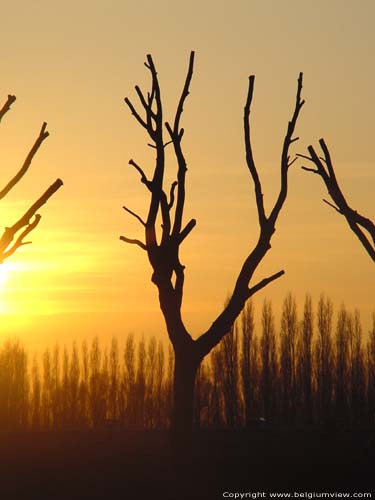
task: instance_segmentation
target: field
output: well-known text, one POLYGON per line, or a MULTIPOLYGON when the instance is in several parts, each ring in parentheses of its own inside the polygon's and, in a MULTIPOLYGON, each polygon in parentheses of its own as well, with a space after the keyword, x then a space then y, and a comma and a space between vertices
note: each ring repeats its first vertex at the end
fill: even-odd
POLYGON ((195 431, 193 439, 191 455, 177 461, 171 450, 168 433, 164 431, 132 431, 119 428, 84 430, 73 429, 68 431, 2 432, 0 442, 1 499, 15 498, 62 499, 145 499, 150 498, 173 499, 221 499, 224 492, 269 492, 273 491, 308 492, 365 492, 374 490, 375 482, 371 477, 371 464, 374 460, 373 430, 275 429, 268 428, 232 431, 225 430, 195 431))

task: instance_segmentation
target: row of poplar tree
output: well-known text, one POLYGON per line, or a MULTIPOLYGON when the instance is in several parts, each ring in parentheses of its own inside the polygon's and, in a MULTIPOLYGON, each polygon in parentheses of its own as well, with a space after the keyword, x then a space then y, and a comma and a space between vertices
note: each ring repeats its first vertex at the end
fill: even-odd
MULTIPOLYGON (((331 299, 321 296, 314 311, 311 298, 306 296, 302 314, 298 315, 295 298, 289 293, 284 300, 280 319, 277 326, 270 301, 265 300, 255 329, 253 303, 249 303, 232 330, 210 354, 200 368, 196 381, 195 418, 196 426, 237 427, 253 425, 263 420, 270 425, 311 425, 332 421, 350 425, 375 424, 375 313, 371 331, 363 335, 359 312, 350 313, 343 305, 334 315, 331 299)), ((173 382, 173 353, 170 346, 166 350, 162 342, 153 338, 136 340, 130 333, 125 339, 124 348, 120 350, 118 340, 113 338, 109 348, 102 348, 96 337, 89 346, 86 341, 79 346, 75 342, 70 350, 57 346, 30 360, 27 351, 18 341, 8 341, 0 348, 0 428, 52 428, 120 425, 129 428, 166 428, 169 424, 172 404, 173 382)))

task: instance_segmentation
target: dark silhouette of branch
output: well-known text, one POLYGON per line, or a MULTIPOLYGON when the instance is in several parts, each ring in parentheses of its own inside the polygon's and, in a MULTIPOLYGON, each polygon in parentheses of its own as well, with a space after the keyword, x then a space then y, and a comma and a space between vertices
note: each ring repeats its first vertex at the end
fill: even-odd
POLYGON ((42 216, 36 213, 49 199, 63 184, 62 179, 57 179, 38 199, 25 213, 13 226, 5 228, 4 232, 0 240, 0 260, 1 262, 6 258, 14 253, 16 249, 23 245, 30 243, 28 242, 23 242, 23 238, 33 230, 38 224, 42 216), (24 228, 25 228, 12 247, 8 247, 13 241, 17 233, 24 228), (31 219, 35 216, 35 218, 31 223, 31 219))
POLYGON ((124 205, 123 209, 138 220, 143 226, 146 226, 146 224, 140 216, 133 211, 128 208, 125 206, 124 205))
MULTIPOLYGON (((37 212, 64 183, 58 178, 36 201, 25 213, 21 218, 10 227, 6 227, 0 239, 0 262, 2 262, 16 251, 19 247, 32 243, 29 241, 24 241, 24 238, 36 228, 42 217, 37 212)), ((39 135, 27 156, 21 168, 16 174, 0 192, 0 200, 4 198, 21 180, 28 170, 35 155, 44 141, 49 135, 46 122, 44 122, 41 128, 39 135)), ((7 100, 0 111, 0 121, 9 110, 12 103, 16 100, 15 96, 9 95, 7 100)))
POLYGON ((350 207, 340 187, 336 177, 330 153, 324 139, 320 139, 319 143, 324 156, 320 158, 311 144, 308 148, 309 156, 299 154, 299 156, 312 162, 316 168, 301 167, 305 170, 317 174, 322 178, 324 183, 333 202, 322 200, 339 213, 344 216, 349 226, 360 241, 370 257, 375 263, 375 225, 373 221, 359 213, 350 207))
POLYGON ((7 100, 3 106, 0 110, 0 122, 6 113, 9 111, 12 104, 16 99, 16 96, 12 95, 8 95, 8 96, 7 100))
POLYGON ((25 160, 21 168, 17 173, 0 192, 0 200, 4 198, 9 192, 22 178, 28 170, 35 155, 43 142, 49 135, 48 131, 46 131, 47 124, 48 123, 44 122, 38 137, 35 142, 25 160))
POLYGON ((270 242, 275 229, 276 221, 287 195, 288 186, 287 177, 289 166, 289 147, 294 142, 292 138, 300 111, 305 101, 301 99, 302 85, 302 72, 298 79, 295 106, 292 118, 288 125, 283 145, 281 161, 281 182, 280 191, 274 206, 268 218, 264 209, 262 189, 258 174, 253 157, 251 143, 249 118, 254 86, 254 76, 250 77, 247 97, 244 114, 244 126, 246 158, 248 167, 254 183, 260 230, 259 238, 255 247, 246 259, 238 276, 234 290, 224 310, 213 323, 207 332, 202 335, 197 341, 201 356, 207 355, 213 347, 217 345, 230 329, 235 320, 242 310, 247 300, 258 291, 284 274, 283 269, 270 277, 266 278, 256 285, 250 288, 248 286, 256 269, 271 246, 270 242))
POLYGON ((133 244, 138 246, 144 250, 147 250, 147 248, 145 244, 139 240, 138 239, 134 239, 128 238, 124 236, 120 236, 120 240, 130 244, 133 244))

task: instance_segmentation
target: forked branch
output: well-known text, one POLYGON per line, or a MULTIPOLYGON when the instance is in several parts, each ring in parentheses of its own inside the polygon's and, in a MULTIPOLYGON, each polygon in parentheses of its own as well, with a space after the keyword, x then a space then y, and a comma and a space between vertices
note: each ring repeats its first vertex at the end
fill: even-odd
POLYGON ((8 95, 7 101, 5 102, 3 106, 0 110, 0 122, 6 113, 9 111, 12 104, 16 99, 16 96, 12 95, 8 95))
MULTIPOLYGON (((289 153, 290 146, 299 138, 293 136, 299 114, 304 102, 301 98, 302 86, 302 74, 299 74, 294 111, 287 128, 282 150, 280 171, 281 175, 280 191, 269 216, 265 213, 261 181, 254 160, 251 142, 250 114, 254 88, 254 76, 250 76, 246 101, 244 109, 244 133, 246 161, 254 186, 260 229, 258 241, 245 260, 240 271, 231 297, 223 312, 217 318, 207 332, 194 342, 187 331, 182 320, 181 313, 184 279, 184 266, 180 263, 179 253, 180 245, 196 225, 195 218, 183 225, 183 217, 185 205, 185 184, 187 167, 182 145, 184 130, 180 124, 185 102, 188 96, 194 68, 194 52, 191 51, 187 73, 172 125, 166 121, 165 126, 172 142, 177 163, 177 181, 172 184, 168 199, 163 187, 165 163, 162 118, 162 107, 157 73, 151 56, 147 56, 146 66, 152 74, 152 92, 147 95, 147 99, 137 86, 136 91, 146 114, 146 120, 138 113, 128 99, 125 100, 135 118, 147 131, 154 144, 156 159, 152 180, 148 180, 143 170, 133 162, 131 163, 141 175, 141 180, 150 188, 151 198, 147 220, 145 222, 145 243, 138 240, 121 237, 123 241, 137 245, 146 250, 153 269, 152 280, 158 288, 160 305, 165 319, 169 335, 176 351, 183 355, 190 351, 198 362, 227 334, 249 298, 254 294, 283 275, 283 270, 277 272, 253 285, 250 285, 254 272, 271 246, 271 240, 278 216, 287 196, 288 186, 288 171, 295 159, 291 159, 289 153), (155 222, 158 214, 162 220, 162 234, 160 245, 156 240, 155 222)), ((140 217, 128 210, 134 217, 140 217)))
POLYGON ((373 221, 350 207, 345 197, 337 180, 334 169, 330 153, 324 139, 320 139, 319 143, 323 153, 323 157, 318 156, 313 146, 308 147, 309 156, 305 155, 298 155, 301 157, 313 163, 316 168, 301 167, 305 170, 319 175, 322 179, 333 202, 324 199, 323 201, 344 216, 349 226, 360 241, 371 259, 375 262, 375 225, 373 221))
POLYGON ((288 125, 283 144, 280 169, 281 173, 281 182, 279 194, 269 216, 265 213, 261 181, 258 174, 253 155, 251 143, 250 110, 253 96, 255 76, 250 76, 247 97, 244 112, 244 135, 246 158, 246 162, 254 184, 260 231, 258 242, 245 260, 239 274, 232 294, 225 308, 207 331, 196 341, 199 348, 199 356, 202 358, 210 352, 228 332, 245 305, 246 301, 257 292, 284 274, 284 269, 262 280, 254 286, 248 287, 255 271, 267 252, 271 247, 271 239, 274 232, 277 219, 287 196, 288 186, 288 171, 291 164, 289 153, 290 146, 298 139, 293 137, 298 117, 304 102, 301 98, 302 86, 302 72, 298 79, 294 112, 288 125))
POLYGON ((31 242, 24 242, 23 238, 27 236, 38 224, 41 218, 41 217, 37 212, 51 197, 63 184, 62 179, 57 179, 38 199, 25 213, 17 222, 10 227, 5 228, 4 232, 0 240, 0 262, 14 253, 19 247, 31 242), (18 232, 22 231, 15 241, 13 245, 12 244, 18 232))
POLYGON ((0 200, 4 198, 10 191, 22 178, 28 170, 35 155, 39 149, 45 139, 49 136, 49 132, 46 129, 48 123, 44 122, 40 131, 39 135, 27 156, 21 168, 17 173, 0 192, 0 200))

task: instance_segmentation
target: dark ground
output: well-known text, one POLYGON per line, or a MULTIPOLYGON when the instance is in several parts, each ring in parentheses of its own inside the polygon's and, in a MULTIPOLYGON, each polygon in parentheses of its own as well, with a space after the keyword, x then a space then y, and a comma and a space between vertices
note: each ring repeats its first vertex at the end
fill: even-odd
POLYGON ((195 432, 193 442, 192 457, 177 463, 171 451, 168 434, 164 431, 133 431, 114 428, 110 429, 26 432, 0 432, 0 499, 106 499, 110 500, 125 499, 222 499, 224 492, 268 492, 272 491, 309 492, 335 491, 372 492, 375 499, 375 443, 369 444, 375 433, 374 429, 353 430, 291 429, 215 430, 195 432))

